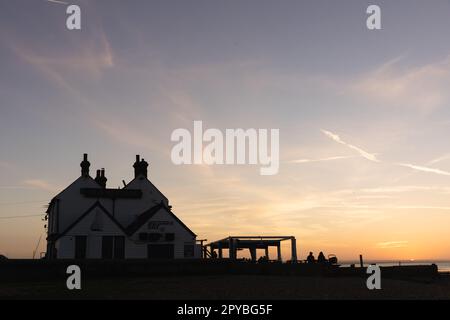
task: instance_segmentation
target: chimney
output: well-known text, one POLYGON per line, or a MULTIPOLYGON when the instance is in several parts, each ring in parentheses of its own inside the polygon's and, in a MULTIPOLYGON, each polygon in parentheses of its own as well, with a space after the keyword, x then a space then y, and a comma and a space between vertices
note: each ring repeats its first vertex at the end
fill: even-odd
POLYGON ((135 178, 136 178, 141 175, 142 175, 147 178, 147 170, 148 164, 144 159, 140 160, 140 155, 136 155, 136 161, 133 166, 134 168, 135 174, 135 178))
POLYGON ((139 171, 140 165, 140 155, 136 155, 136 161, 133 165, 135 174, 135 178, 139 175, 140 169, 139 171))
POLYGON ((97 170, 96 172, 96 176, 94 180, 100 185, 101 185, 101 170, 97 170))
POLYGON ((105 169, 103 168, 101 169, 100 180, 100 185, 104 188, 106 188, 107 179, 105 175, 105 169))
POLYGON ((141 169, 141 173, 146 179, 148 175, 148 169, 147 171, 148 165, 148 164, 144 159, 143 157, 140 163, 141 169))
POLYGON ((88 154, 85 153, 83 156, 83 160, 80 164, 81 168, 81 176, 84 177, 89 177, 89 172, 90 162, 88 160, 88 154))
POLYGON ((102 188, 106 188, 107 177, 106 179, 105 174, 105 170, 103 167, 101 170, 97 170, 97 172, 95 180, 102 188))

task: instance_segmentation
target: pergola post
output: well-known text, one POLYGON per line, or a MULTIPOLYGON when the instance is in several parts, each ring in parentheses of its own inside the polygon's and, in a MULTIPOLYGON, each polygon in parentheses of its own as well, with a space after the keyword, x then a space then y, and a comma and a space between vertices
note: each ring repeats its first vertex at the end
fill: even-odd
POLYGON ((281 254, 281 249, 280 242, 278 242, 277 247, 277 259, 278 261, 282 261, 281 254))
POLYGON ((230 237, 229 240, 229 258, 232 260, 236 259, 235 248, 234 238, 230 237))
POLYGON ((228 256, 230 260, 237 260, 237 250, 248 249, 253 261, 257 256, 257 249, 264 249, 266 259, 270 259, 270 247, 276 247, 277 251, 277 260, 281 262, 282 260, 281 245, 282 241, 291 240, 291 262, 297 262, 297 255, 296 240, 294 236, 230 236, 211 243, 205 246, 210 246, 211 252, 216 248, 218 251, 218 258, 223 260, 223 250, 228 249, 229 254, 228 256))
POLYGON ((297 262, 297 254, 296 241, 295 237, 292 237, 291 240, 291 244, 292 256, 291 260, 294 262, 297 262))
POLYGON ((257 250, 256 252, 256 247, 251 247, 250 249, 249 247, 251 258, 252 261, 255 262, 257 257, 256 258, 257 250))

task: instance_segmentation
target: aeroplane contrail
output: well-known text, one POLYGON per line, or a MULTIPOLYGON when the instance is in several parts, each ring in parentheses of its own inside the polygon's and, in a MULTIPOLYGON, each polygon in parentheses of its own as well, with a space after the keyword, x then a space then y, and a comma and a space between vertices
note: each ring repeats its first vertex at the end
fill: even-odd
POLYGON ((45 0, 45 1, 53 3, 60 4, 68 5, 69 3, 63 1, 55 0, 45 0))

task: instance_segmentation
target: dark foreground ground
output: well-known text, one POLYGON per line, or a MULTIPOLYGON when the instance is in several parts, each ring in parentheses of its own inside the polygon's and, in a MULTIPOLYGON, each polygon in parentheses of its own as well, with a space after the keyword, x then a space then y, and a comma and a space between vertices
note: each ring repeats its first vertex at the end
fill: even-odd
POLYGON ((183 300, 198 299, 346 299, 450 299, 450 277, 442 276, 436 279, 404 280, 382 279, 382 290, 369 291, 366 286, 365 279, 358 277, 344 277, 346 278, 263 275, 212 275, 196 276, 130 277, 112 277, 100 279, 82 279, 82 290, 72 291, 67 290, 63 280, 54 280, 23 282, 6 282, 0 283, 0 299, 164 299, 179 299, 183 300))

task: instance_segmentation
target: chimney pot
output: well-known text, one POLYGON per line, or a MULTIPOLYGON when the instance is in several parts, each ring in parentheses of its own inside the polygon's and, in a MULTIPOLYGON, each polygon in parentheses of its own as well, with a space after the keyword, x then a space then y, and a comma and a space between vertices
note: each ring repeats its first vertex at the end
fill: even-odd
POLYGON ((105 169, 103 168, 99 170, 97 170, 97 175, 95 179, 95 180, 102 188, 106 188, 107 178, 105 176, 105 169))
POLYGON ((83 160, 80 164, 81 170, 81 175, 84 177, 88 177, 89 175, 89 170, 90 164, 88 160, 88 154, 84 153, 86 154, 83 154, 83 160))
POLYGON ((139 155, 136 155, 136 161, 133 166, 134 167, 135 177, 136 178, 140 175, 144 175, 146 178, 147 176, 147 170, 148 164, 143 157, 141 160, 139 155))

